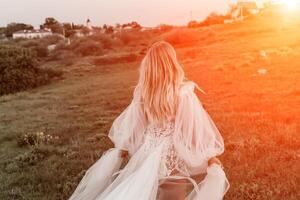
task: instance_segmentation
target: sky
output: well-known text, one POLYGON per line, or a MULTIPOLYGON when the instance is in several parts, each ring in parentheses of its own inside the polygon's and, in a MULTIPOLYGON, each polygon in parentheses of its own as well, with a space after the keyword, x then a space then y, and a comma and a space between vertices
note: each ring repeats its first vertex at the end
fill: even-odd
POLYGON ((164 23, 166 24, 181 25, 187 24, 191 17, 196 20, 204 19, 207 15, 213 11, 220 13, 227 12, 229 3, 234 2, 234 0, 146 0, 148 1, 142 0, 0 0, 0 26, 4 26, 11 22, 19 22, 31 24, 36 27, 43 23, 44 19, 47 17, 53 17, 60 22, 73 22, 77 24, 84 24, 88 17, 91 20, 92 24, 96 26, 107 24, 113 25, 117 23, 127 23, 132 21, 136 21, 144 26, 155 26, 164 23))

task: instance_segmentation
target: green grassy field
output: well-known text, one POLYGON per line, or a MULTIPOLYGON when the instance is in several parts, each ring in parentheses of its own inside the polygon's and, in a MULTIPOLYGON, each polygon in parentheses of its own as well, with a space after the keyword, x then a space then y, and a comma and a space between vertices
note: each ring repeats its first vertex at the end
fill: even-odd
MULTIPOLYGON (((190 29, 182 28, 160 35, 144 43, 149 44, 153 41, 163 39, 169 41, 175 46, 188 78, 195 81, 207 94, 197 94, 225 138, 225 152, 220 158, 224 165, 231 187, 224 199, 231 200, 247 200, 251 199, 268 200, 293 200, 300 199, 300 104, 300 38, 300 23, 296 21, 287 22, 278 20, 271 23, 262 22, 262 18, 241 23, 213 26, 209 28, 190 29), (266 75, 258 73, 259 69, 267 69, 266 75)), ((74 189, 88 167, 98 159, 104 151, 113 146, 106 136, 113 120, 130 102, 133 89, 138 77, 139 59, 135 62, 95 65, 86 59, 80 59, 71 65, 63 68, 64 72, 63 78, 48 85, 27 91, 0 97, 0 199, 67 199, 74 189), (25 137, 31 137, 35 141, 33 146, 24 144, 25 137), (37 132, 44 132, 40 142, 35 142, 37 132)), ((121 51, 133 51, 142 47, 133 45, 121 51)), ((111 52, 112 58, 120 52, 111 52)), ((46 66, 54 63, 45 63, 46 66)))

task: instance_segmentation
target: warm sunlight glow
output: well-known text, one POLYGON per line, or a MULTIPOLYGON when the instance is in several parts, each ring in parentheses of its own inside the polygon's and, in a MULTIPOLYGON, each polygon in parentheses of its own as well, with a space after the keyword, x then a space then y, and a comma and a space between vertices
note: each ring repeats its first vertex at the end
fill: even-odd
POLYGON ((280 2, 288 9, 291 10, 295 10, 299 8, 299 4, 300 5, 298 0, 284 0, 280 2))

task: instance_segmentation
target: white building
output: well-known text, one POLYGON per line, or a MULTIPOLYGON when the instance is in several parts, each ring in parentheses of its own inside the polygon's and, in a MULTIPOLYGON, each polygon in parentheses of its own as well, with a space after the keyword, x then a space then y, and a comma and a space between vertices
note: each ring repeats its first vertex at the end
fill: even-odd
POLYGON ((92 27, 91 20, 88 18, 86 22, 86 27, 90 30, 94 29, 92 27))
POLYGON ((32 30, 24 30, 18 31, 13 33, 13 39, 20 38, 25 38, 29 39, 36 38, 42 38, 47 36, 51 36, 53 33, 49 30, 36 29, 32 30))
POLYGON ((233 14, 232 18, 237 19, 243 20, 244 18, 244 11, 246 10, 252 14, 258 14, 261 10, 265 8, 265 4, 269 1, 267 0, 238 0, 237 3, 237 8, 236 12, 232 13, 233 14))
POLYGON ((250 9, 263 9, 265 4, 269 1, 265 0, 238 0, 237 3, 238 6, 241 7, 247 8, 250 9))

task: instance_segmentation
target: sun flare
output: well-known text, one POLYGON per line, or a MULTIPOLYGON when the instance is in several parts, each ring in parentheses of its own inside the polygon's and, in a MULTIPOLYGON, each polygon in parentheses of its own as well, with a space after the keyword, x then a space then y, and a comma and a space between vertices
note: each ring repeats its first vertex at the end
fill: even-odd
POLYGON ((294 10, 299 8, 300 6, 298 5, 300 5, 298 0, 282 0, 281 2, 284 6, 290 10, 294 10))

